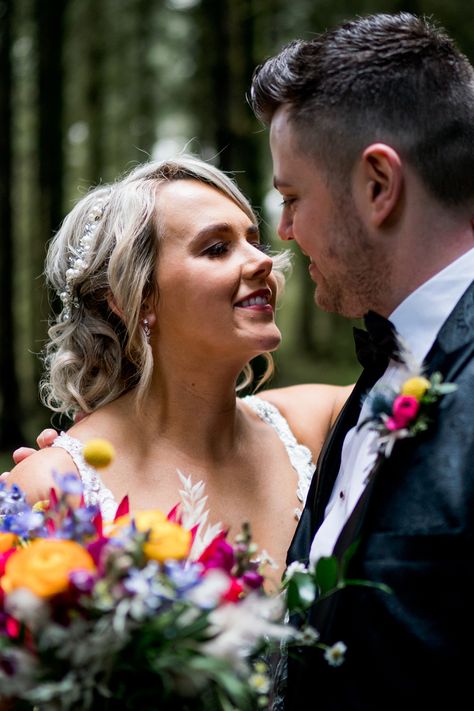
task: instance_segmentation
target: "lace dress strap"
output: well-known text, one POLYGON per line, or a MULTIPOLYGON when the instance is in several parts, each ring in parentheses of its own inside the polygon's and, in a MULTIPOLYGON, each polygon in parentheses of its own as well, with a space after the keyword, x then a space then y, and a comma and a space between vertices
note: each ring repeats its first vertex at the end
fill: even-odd
POLYGON ((82 454, 84 444, 80 441, 72 437, 65 432, 61 432, 59 436, 54 440, 52 446, 61 448, 68 452, 72 459, 77 469, 83 485, 83 492, 84 500, 86 505, 99 505, 104 521, 112 521, 115 515, 117 508, 117 504, 111 492, 105 485, 100 478, 96 470, 86 463, 82 454))
MULTIPOLYGON (((256 396, 247 396, 242 399, 259 417, 273 428, 285 446, 290 462, 297 474, 297 496, 299 500, 304 505, 309 488, 315 469, 315 465, 312 460, 312 454, 309 448, 297 441, 287 421, 276 407, 268 401, 256 396)), ((303 509, 295 509, 295 518, 299 519, 303 509)))

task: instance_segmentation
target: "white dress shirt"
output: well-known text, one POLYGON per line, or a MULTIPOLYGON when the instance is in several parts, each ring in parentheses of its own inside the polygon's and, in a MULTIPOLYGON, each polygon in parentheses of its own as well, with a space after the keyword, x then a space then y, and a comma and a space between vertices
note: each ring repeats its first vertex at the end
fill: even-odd
MULTIPOLYGON (((408 296, 389 317, 404 344, 418 363, 422 362, 430 350, 442 326, 474 278, 474 249, 471 249, 422 285, 408 296)), ((364 489, 367 476, 375 461, 376 453, 374 448, 376 433, 364 426, 357 432, 357 425, 346 433, 342 449, 340 469, 331 495, 325 510, 325 517, 313 540, 310 553, 310 562, 314 563, 322 556, 330 556, 338 537, 364 489)), ((405 365, 391 360, 387 369, 374 387, 384 385, 397 389, 409 375, 405 365)), ((369 415, 367 399, 362 406, 358 423, 369 415)))

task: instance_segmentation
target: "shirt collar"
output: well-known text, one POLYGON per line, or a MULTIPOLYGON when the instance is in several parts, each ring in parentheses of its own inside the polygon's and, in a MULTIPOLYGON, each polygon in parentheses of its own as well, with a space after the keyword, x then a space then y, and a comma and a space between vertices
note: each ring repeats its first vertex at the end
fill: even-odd
POLYGON ((389 318, 396 328, 403 341, 407 345, 415 359, 422 362, 430 350, 442 326, 463 294, 472 282, 474 278, 474 247, 457 259, 420 286, 405 299, 393 312, 389 318))

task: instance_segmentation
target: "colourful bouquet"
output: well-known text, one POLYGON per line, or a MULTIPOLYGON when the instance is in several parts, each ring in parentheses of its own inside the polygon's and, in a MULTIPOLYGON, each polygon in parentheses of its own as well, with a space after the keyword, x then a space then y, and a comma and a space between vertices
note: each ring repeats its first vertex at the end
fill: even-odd
POLYGON ((247 525, 232 546, 223 531, 215 533, 198 555, 193 553, 198 535, 203 539, 202 526, 186 527, 178 507, 167 516, 156 510, 130 514, 126 498, 122 503, 113 522, 104 522, 97 507, 71 504, 81 496, 81 483, 74 474, 55 475, 57 490, 51 490, 49 501, 30 507, 19 487, 0 484, 0 640, 0 705, 6 708, 75 711, 133 709, 144 711, 187 709, 244 710, 268 705, 269 678, 260 654, 271 640, 278 644, 293 634, 288 625, 280 624, 283 611, 280 597, 265 593, 261 564, 255 562, 255 548, 247 525))

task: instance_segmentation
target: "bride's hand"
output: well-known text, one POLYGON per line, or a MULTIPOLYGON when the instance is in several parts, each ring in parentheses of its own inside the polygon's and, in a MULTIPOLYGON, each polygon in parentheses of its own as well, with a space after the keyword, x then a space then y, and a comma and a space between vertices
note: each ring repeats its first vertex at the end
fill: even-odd
MULTIPOLYGON (((43 449, 50 446, 57 437, 58 433, 56 430, 49 428, 43 430, 36 439, 39 449, 43 449)), ((18 464, 36 451, 34 448, 25 447, 21 447, 13 452, 13 459, 16 465, 18 464)))
MULTIPOLYGON (((56 430, 48 428, 49 429, 44 429, 36 439, 39 449, 43 449, 49 447, 53 442, 57 438, 58 434, 56 430)), ((13 452, 12 456, 13 460, 16 465, 29 457, 29 456, 37 451, 36 449, 28 447, 21 447, 13 452)), ((4 472, 0 477, 0 481, 7 479, 9 472, 4 472)))

